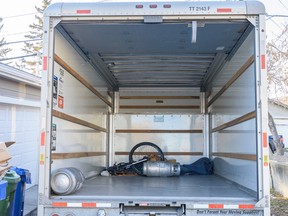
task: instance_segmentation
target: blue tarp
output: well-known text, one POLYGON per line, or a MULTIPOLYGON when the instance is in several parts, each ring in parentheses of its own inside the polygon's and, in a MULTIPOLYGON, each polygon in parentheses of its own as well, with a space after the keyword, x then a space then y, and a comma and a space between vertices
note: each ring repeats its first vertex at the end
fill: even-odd
POLYGON ((181 175, 192 174, 209 175, 213 174, 213 163, 209 158, 205 157, 199 159, 198 160, 191 164, 187 164, 181 165, 181 175))

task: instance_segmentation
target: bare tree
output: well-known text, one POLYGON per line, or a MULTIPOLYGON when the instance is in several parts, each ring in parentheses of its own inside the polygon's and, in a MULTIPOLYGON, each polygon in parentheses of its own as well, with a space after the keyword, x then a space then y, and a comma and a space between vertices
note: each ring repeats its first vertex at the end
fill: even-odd
POLYGON ((52 0, 42 0, 42 5, 39 7, 35 6, 35 8, 39 15, 35 15, 35 23, 29 25, 30 29, 29 35, 25 35, 25 39, 26 38, 32 41, 28 42, 25 42, 24 46, 22 50, 23 51, 28 55, 35 54, 36 57, 32 60, 28 61, 23 59, 23 63, 27 69, 29 69, 32 73, 36 74, 37 72, 37 66, 41 65, 41 59, 42 41, 43 31, 42 33, 43 25, 43 15, 44 11, 50 4, 52 0))
MULTIPOLYGON (((288 43, 288 24, 286 24, 283 30, 278 36, 267 43, 267 53, 268 61, 267 59, 268 82, 268 93, 270 97, 282 97, 283 95, 287 95, 288 91, 288 49, 287 51, 288 43)), ((281 145, 276 126, 273 118, 271 114, 268 114, 269 120, 269 128, 271 133, 273 137, 273 142, 276 149, 276 155, 284 155, 284 150, 282 145, 281 145)), ((287 101, 282 101, 285 102, 287 101)))
MULTIPOLYGON (((5 57, 9 51, 10 52, 12 49, 10 48, 6 48, 4 47, 6 42, 4 37, 0 37, 0 57, 5 57)), ((1 24, 2 20, 1 16, 0 19, 0 32, 3 27, 3 24, 1 24)))
POLYGON ((284 95, 288 93, 288 49, 287 51, 288 43, 288 24, 286 24, 281 34, 274 39, 267 43, 267 55, 268 59, 267 63, 268 79, 268 92, 270 96, 274 95, 278 96, 279 94, 284 95))

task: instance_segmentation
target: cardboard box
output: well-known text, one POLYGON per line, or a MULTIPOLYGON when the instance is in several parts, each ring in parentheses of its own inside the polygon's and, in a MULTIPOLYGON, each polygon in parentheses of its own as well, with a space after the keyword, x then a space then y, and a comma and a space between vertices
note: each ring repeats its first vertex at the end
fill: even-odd
POLYGON ((0 180, 1 180, 9 169, 10 169, 11 165, 9 164, 4 164, 6 165, 2 167, 1 165, 0 168, 0 180))
POLYGON ((5 165, 6 161, 9 161, 7 160, 11 159, 11 157, 9 153, 5 143, 4 142, 0 142, 0 164, 4 163, 5 165))

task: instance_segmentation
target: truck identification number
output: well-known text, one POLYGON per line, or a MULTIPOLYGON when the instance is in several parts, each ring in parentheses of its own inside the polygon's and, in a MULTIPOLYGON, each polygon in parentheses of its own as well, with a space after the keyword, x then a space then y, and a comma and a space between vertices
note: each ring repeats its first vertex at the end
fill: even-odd
POLYGON ((190 11, 209 11, 210 10, 210 6, 199 6, 195 7, 189 7, 190 11))
POLYGON ((215 215, 219 214, 224 215, 259 215, 259 211, 253 210, 227 210, 223 209, 221 210, 211 210, 205 209, 207 210, 197 210, 197 212, 196 213, 200 215, 206 215, 204 214, 215 215))

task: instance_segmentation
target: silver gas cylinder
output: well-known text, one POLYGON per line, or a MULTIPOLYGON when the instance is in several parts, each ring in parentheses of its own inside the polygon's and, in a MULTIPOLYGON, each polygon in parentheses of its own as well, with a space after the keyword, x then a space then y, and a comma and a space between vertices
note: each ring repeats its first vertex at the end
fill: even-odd
POLYGON ((68 167, 66 168, 61 168, 56 170, 52 172, 51 177, 51 187, 54 193, 60 195, 67 195, 75 192, 81 188, 85 179, 83 173, 79 170, 73 167, 68 167))
POLYGON ((143 163, 143 174, 147 176, 157 176, 161 177, 176 176, 180 175, 180 164, 178 163, 174 163, 166 161, 150 161, 143 163))

